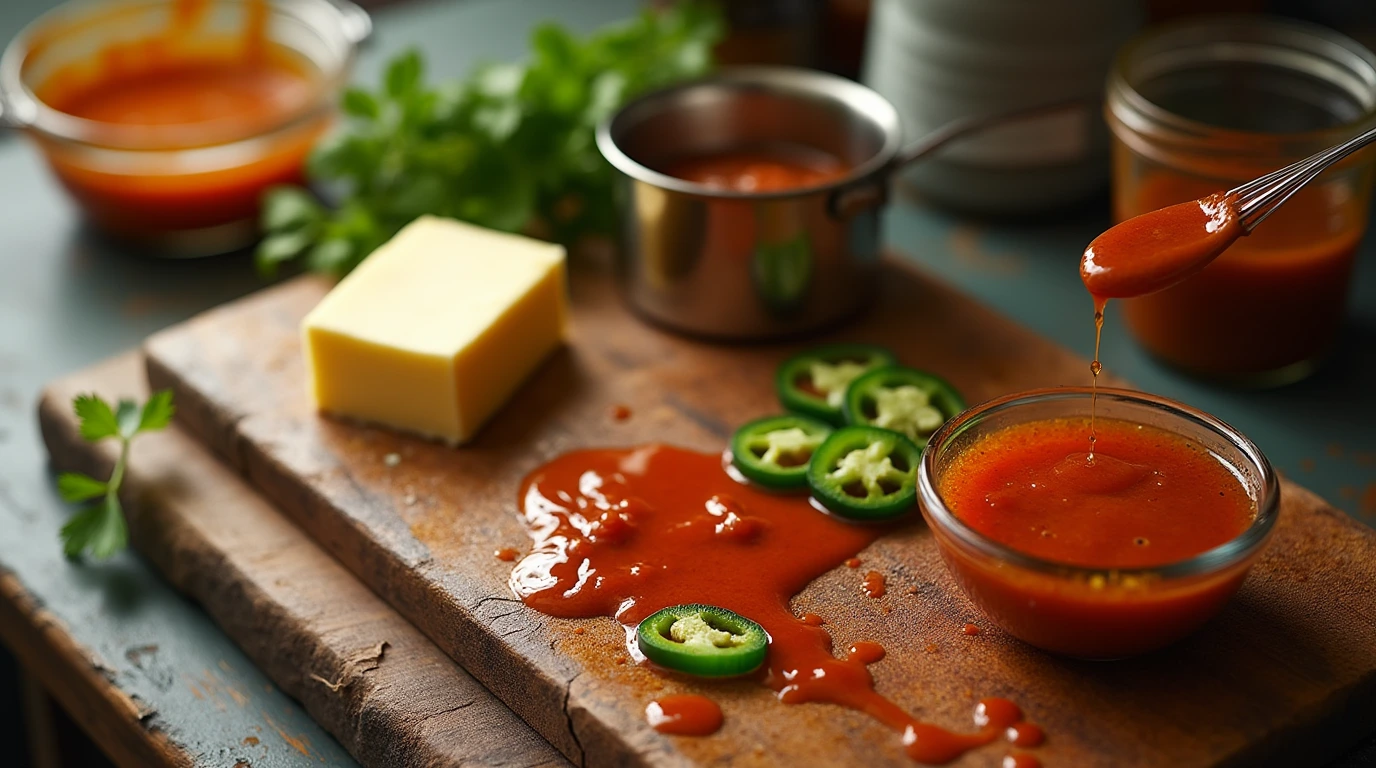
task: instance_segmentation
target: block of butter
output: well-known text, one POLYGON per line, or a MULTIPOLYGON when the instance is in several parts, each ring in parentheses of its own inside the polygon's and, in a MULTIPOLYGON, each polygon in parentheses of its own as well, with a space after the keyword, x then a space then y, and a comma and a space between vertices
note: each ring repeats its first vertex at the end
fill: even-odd
POLYGON ((442 218, 422 217, 403 229, 340 282, 303 320, 302 331, 310 389, 321 412, 389 427, 454 444, 466 442, 564 338, 566 319, 565 252, 563 247, 442 218))

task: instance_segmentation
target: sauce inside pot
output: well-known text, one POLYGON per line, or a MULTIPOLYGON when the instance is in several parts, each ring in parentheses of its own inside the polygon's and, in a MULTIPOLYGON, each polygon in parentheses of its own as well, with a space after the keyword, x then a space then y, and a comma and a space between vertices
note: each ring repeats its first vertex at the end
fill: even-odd
POLYGON ((669 175, 716 189, 740 192, 777 192, 819 186, 842 176, 849 170, 839 158, 817 149, 789 143, 777 143, 725 152, 676 158, 661 170, 669 175))

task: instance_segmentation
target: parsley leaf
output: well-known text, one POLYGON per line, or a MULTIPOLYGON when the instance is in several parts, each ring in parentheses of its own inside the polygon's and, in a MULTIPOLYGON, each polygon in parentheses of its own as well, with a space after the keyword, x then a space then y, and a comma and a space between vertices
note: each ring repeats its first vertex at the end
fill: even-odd
POLYGON ((75 503, 106 495, 108 488, 106 483, 79 473, 68 472, 58 476, 57 484, 59 494, 65 501, 75 503))
POLYGON ((352 89, 343 96, 344 130, 320 143, 307 163, 311 182, 334 193, 339 207, 330 211, 305 190, 290 187, 271 190, 264 199, 262 223, 266 236, 256 252, 260 272, 269 277, 282 265, 300 261, 310 271, 344 275, 409 222, 424 214, 456 218, 498 230, 518 232, 573 245, 587 238, 612 235, 616 220, 613 196, 614 173, 595 147, 595 127, 638 93, 708 72, 723 26, 716 3, 692 0, 661 11, 646 11, 633 20, 605 28, 582 40, 555 24, 542 24, 531 33, 531 59, 525 63, 481 66, 466 79, 427 85, 424 58, 411 50, 389 62, 379 90, 352 89))
POLYGON ((126 471, 131 442, 136 435, 166 428, 175 413, 171 390, 155 392, 142 406, 130 400, 120 400, 115 408, 94 394, 78 395, 72 405, 80 421, 79 431, 85 440, 92 442, 115 437, 121 442, 121 450, 109 480, 103 481, 78 473, 62 473, 57 479, 58 493, 71 504, 96 499, 72 517, 60 532, 64 553, 74 558, 87 551, 97 559, 107 558, 127 546, 128 532, 118 494, 126 471))
POLYGON ((80 511, 60 530, 66 556, 74 558, 86 550, 97 559, 107 558, 126 547, 128 533, 121 506, 116 495, 107 495, 100 501, 80 511))
POLYGON ((108 437, 118 436, 120 432, 120 425, 115 413, 105 401, 93 395, 79 395, 74 402, 74 410, 80 421, 79 429, 82 437, 88 441, 95 441, 108 437))

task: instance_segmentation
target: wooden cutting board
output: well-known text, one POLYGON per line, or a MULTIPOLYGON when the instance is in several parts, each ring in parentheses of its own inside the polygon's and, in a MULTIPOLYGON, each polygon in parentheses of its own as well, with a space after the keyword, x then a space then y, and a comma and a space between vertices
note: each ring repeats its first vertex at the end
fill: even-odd
MULTIPOLYGON (((469 675, 280 514, 227 465, 219 461, 181 429, 173 428, 137 439, 122 494, 133 546, 172 584, 198 602, 278 687, 293 697, 363 765, 372 768, 459 768, 465 766, 567 767, 568 762, 469 675)), ((55 468, 107 477, 119 451, 114 440, 93 444, 82 439, 70 404, 77 394, 94 392, 109 400, 148 397, 141 356, 131 352, 60 379, 44 389, 38 413, 45 444, 55 468)), ((306 758, 320 759, 317 747, 284 731, 269 714, 262 713, 262 738, 245 739, 238 751, 223 756, 225 765, 248 766, 268 762, 270 749, 296 750, 306 758)), ((251 699, 208 671, 191 683, 218 707, 246 707, 251 699)))
MULTIPOLYGON (((457 450, 317 417, 306 396, 297 326, 327 287, 303 278, 215 310, 149 339, 145 349, 151 386, 175 388, 181 422, 233 465, 337 558, 576 763, 595 765, 906 765, 896 737, 863 715, 823 704, 781 706, 767 689, 744 681, 710 686, 728 719, 718 735, 699 739, 661 736, 644 724, 644 705, 658 695, 693 688, 626 664, 622 628, 609 619, 563 620, 540 615, 514 599, 506 584, 511 566, 492 557, 495 549, 529 543, 517 515, 516 492, 523 475, 558 453, 577 448, 663 441, 709 451, 720 451, 733 425, 775 411, 772 371, 796 346, 713 346, 663 333, 628 316, 605 275, 577 274, 573 282, 572 343, 549 359, 473 444, 457 450), (631 419, 619 423, 610 413, 619 404, 631 408, 631 419)), ((1116 664, 1071 662, 1040 653, 995 630, 957 590, 920 519, 869 547, 862 570, 840 567, 815 581, 796 598, 796 608, 825 616, 838 648, 860 639, 882 642, 890 655, 872 668, 879 691, 920 717, 952 728, 969 728, 974 701, 990 694, 1014 698, 1049 734, 1038 754, 1048 766, 1205 766, 1243 764, 1306 765, 1331 757, 1376 726, 1376 535, 1289 483, 1277 534, 1236 601, 1197 635, 1162 653, 1116 664), (871 568, 888 575, 888 595, 876 601, 860 593, 861 576, 871 568), (975 638, 960 633, 967 621, 987 628, 975 638)), ((885 277, 877 309, 832 338, 887 343, 906 363, 940 372, 974 400, 1037 386, 1085 383, 1087 363, 929 278, 894 266, 885 277)), ((997 766, 1005 751, 997 746, 971 752, 961 765, 997 766)))

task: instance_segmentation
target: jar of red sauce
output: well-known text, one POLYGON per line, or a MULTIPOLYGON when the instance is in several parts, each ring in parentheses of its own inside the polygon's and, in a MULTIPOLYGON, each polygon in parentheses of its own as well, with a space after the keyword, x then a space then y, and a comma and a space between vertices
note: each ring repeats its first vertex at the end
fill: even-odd
POLYGON ((0 63, 0 119, 25 130, 42 151, 54 173, 98 228, 162 255, 191 256, 234 250, 256 239, 259 199, 267 186, 301 181, 305 156, 329 125, 358 46, 371 29, 367 14, 345 0, 117 0, 96 3, 74 2, 61 6, 33 22, 8 46, 0 63))
MULTIPOLYGON (((1116 221, 1223 190, 1295 161, 1376 125, 1376 55, 1347 37, 1318 26, 1258 16, 1222 16, 1164 26, 1139 36, 1123 48, 1109 77, 1106 112, 1113 139, 1113 214, 1116 221)), ((1331 348, 1342 323, 1355 254, 1367 225, 1376 153, 1367 149, 1327 172, 1200 273, 1167 290, 1122 302, 1128 329, 1149 352, 1169 364, 1202 377, 1249 386, 1278 386, 1307 376, 1331 348)))

